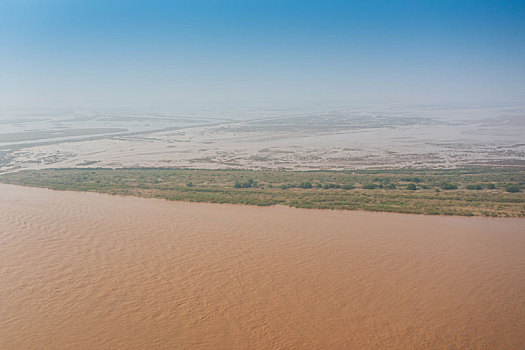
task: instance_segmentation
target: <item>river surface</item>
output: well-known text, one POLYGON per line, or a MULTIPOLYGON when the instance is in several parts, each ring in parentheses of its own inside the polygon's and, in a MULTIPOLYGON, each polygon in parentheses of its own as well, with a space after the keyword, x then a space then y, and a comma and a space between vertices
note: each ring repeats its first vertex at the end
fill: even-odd
POLYGON ((187 203, 89 193, 62 192, 0 184, 0 349, 446 349, 525 349, 525 220, 447 217, 295 209, 277 206, 264 208, 246 206, 187 203))

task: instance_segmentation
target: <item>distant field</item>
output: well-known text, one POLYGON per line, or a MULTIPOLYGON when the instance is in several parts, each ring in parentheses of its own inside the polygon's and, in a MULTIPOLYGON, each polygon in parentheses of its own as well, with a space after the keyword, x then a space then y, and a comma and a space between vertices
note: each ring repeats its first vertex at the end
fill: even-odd
POLYGON ((310 172, 294 171, 205 170, 140 168, 134 169, 61 169, 25 171, 0 175, 0 182, 27 186, 42 187, 59 190, 86 191, 184 201, 244 204, 265 206, 279 204, 292 207, 307 208, 376 211, 439 215, 483 216, 506 217, 525 217, 525 195, 522 191, 525 186, 525 168, 478 168, 446 170, 373 170, 347 171, 314 171, 310 172))

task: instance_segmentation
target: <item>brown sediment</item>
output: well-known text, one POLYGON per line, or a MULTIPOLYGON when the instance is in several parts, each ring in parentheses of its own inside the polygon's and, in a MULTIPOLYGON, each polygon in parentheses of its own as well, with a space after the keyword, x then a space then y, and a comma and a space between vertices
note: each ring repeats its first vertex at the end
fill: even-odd
POLYGON ((185 349, 289 349, 425 349, 448 348, 488 349, 521 349, 525 347, 525 219, 508 219, 442 217, 294 209, 285 207, 255 207, 174 202, 88 193, 61 192, 0 184, 0 349, 185 349))

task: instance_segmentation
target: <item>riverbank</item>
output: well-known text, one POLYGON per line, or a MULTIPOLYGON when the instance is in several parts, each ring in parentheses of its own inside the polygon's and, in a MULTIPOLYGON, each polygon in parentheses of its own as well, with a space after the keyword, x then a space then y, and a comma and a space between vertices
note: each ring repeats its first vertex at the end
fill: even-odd
POLYGON ((520 188, 525 186, 525 168, 505 168, 477 167, 465 169, 427 170, 394 169, 343 171, 263 171, 235 170, 164 169, 148 168, 118 169, 60 169, 25 171, 0 175, 0 182, 61 190, 85 191, 181 201, 256 205, 260 206, 281 205, 300 208, 358 210, 435 215, 510 217, 525 217, 525 195, 520 188))

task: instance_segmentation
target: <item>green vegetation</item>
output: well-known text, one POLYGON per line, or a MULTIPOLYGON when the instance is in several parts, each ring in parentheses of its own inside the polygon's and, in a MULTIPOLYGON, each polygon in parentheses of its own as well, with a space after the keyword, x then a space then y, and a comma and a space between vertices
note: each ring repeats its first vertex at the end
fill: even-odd
POLYGON ((440 184, 440 188, 444 190, 454 190, 458 188, 459 187, 455 184, 447 182, 443 182, 440 184))
POLYGON ((407 186, 407 190, 411 190, 413 191, 417 190, 417 186, 413 183, 409 183, 407 186))
POLYGON ((363 185, 363 188, 366 189, 376 189, 380 186, 374 183, 370 183, 368 184, 363 185))
POLYGON ((509 183, 505 185, 505 191, 511 193, 515 193, 520 192, 520 186, 517 184, 515 184, 509 183))
POLYGON ((121 169, 59 169, 19 172, 0 175, 0 182, 62 190, 88 191, 122 195, 128 195, 186 201, 221 203, 235 203, 266 206, 278 204, 303 208, 358 210, 444 215, 525 217, 525 194, 519 191, 525 184, 525 168, 479 168, 440 170, 413 170, 409 169, 338 171, 269 171, 223 170, 161 169, 153 168, 121 169))
POLYGON ((338 184, 330 183, 329 184, 325 184, 323 185, 323 189, 327 190, 328 189, 333 189, 342 187, 338 184))
POLYGON ((257 187, 257 183, 252 179, 249 179, 245 182, 235 181, 234 188, 248 188, 257 187))

